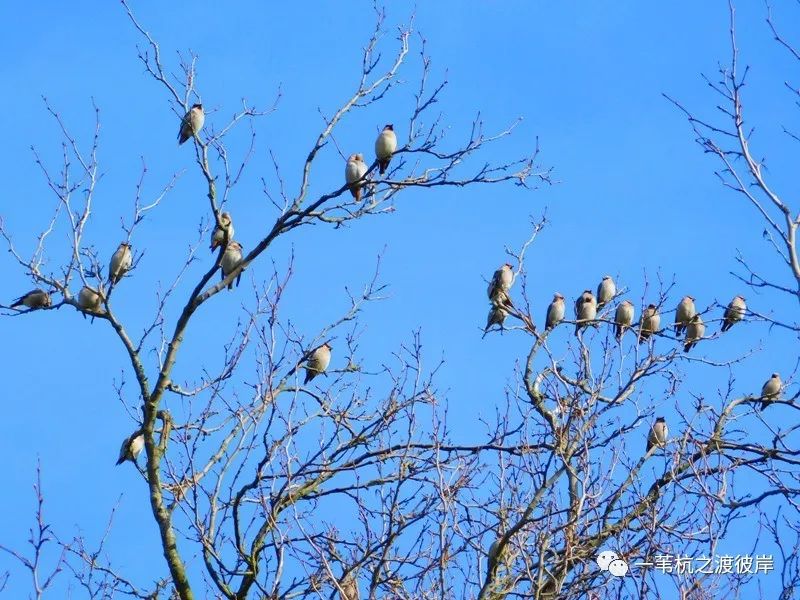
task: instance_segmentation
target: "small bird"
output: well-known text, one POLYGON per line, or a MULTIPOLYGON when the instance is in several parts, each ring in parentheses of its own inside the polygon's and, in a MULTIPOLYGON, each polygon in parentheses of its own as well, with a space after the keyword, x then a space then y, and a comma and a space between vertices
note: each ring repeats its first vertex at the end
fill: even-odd
POLYGON ((660 322, 661 318, 656 306, 650 303, 643 313, 640 322, 640 328, 639 332, 640 342, 649 339, 653 333, 660 331, 660 322))
POLYGON ((144 447, 144 435, 142 431, 137 431, 124 440, 120 449, 119 456, 116 465, 119 465, 126 461, 130 461, 135 464, 138 456, 144 447))
POLYGON ((699 340, 703 338, 706 327, 700 315, 701 314, 695 314, 690 321, 686 328, 686 334, 684 347, 684 351, 687 352, 696 345, 699 340))
POLYGON ((397 139, 392 124, 387 124, 379 135, 375 143, 375 151, 379 166, 379 170, 380 174, 384 174, 387 169, 393 154, 396 150, 397 146, 397 139))
POLYGON ((555 293, 552 301, 548 307, 546 317, 546 330, 549 330, 553 328, 565 318, 565 303, 563 295, 559 293, 555 293))
POLYGON ((646 452, 650 452, 652 447, 657 445, 662 448, 666 443, 668 435, 668 427, 665 421, 664 417, 658 417, 652 426, 649 434, 647 440, 646 452))
POLYGON ((626 330, 631 327, 633 322, 635 311, 633 303, 628 300, 624 300, 617 307, 615 315, 615 333, 617 341, 620 342, 626 330))
POLYGON ((307 359, 305 367, 306 372, 304 384, 307 384, 318 375, 326 371, 330 363, 332 346, 326 342, 311 352, 307 359))
POLYGON ((234 229, 231 215, 227 212, 222 212, 219 216, 219 220, 212 234, 210 249, 212 251, 219 247, 225 247, 227 242, 233 240, 234 233, 234 229))
POLYGON ((744 318, 747 308, 745 298, 738 294, 729 304, 725 310, 723 324, 721 329, 722 333, 727 331, 736 323, 740 321, 744 318))
POLYGON ((132 254, 130 244, 126 242, 122 242, 112 256, 109 267, 109 281, 113 284, 117 284, 125 274, 132 267, 132 254))
POLYGON ((338 583, 340 590, 340 596, 342 600, 359 600, 360 596, 357 581, 350 572, 349 574, 341 579, 338 583))
POLYGON ((358 203, 361 199, 362 189, 364 185, 364 177, 368 170, 362 154, 358 153, 350 156, 347 161, 345 171, 345 178, 352 195, 358 203))
MULTIPOLYGON (((240 243, 234 240, 231 240, 225 250, 222 257, 220 264, 222 272, 222 280, 224 280, 240 263, 243 257, 242 247, 240 243)), ((241 277, 241 270, 236 278, 236 284, 238 288, 241 277)), ((233 288, 234 282, 233 279, 228 286, 229 290, 233 288)))
POLYGON ((582 328, 587 326, 589 321, 593 321, 596 317, 597 311, 597 302, 594 296, 590 290, 585 290, 576 302, 576 324, 575 335, 577 336, 582 328))
POLYGON ((487 318, 487 323, 485 327, 483 338, 485 336, 493 325, 499 325, 500 329, 503 329, 503 324, 509 313, 506 309, 498 305, 493 305, 490 309, 487 318))
POLYGON ((41 289, 38 288, 27 293, 20 297, 11 304, 9 308, 14 308, 21 305, 33 310, 37 309, 50 307, 53 302, 49 293, 41 289))
POLYGON ((681 300, 676 309, 674 328, 677 336, 680 336, 696 313, 696 310, 694 302, 695 298, 687 295, 681 300))
POLYGON ((512 265, 506 263, 495 271, 487 289, 487 294, 492 304, 498 306, 509 302, 508 292, 513 284, 514 276, 512 265))
POLYGON ((78 297, 78 305, 85 313, 96 314, 100 314, 104 312, 102 305, 104 298, 102 289, 96 290, 88 286, 84 286, 80 291, 78 297))
POLYGON ((202 104, 197 103, 193 105, 182 119, 178 137, 179 141, 179 146, 198 133, 203 128, 205 117, 202 104))
POLYGON ((761 395, 760 397, 762 401, 761 410, 763 410, 768 406, 770 402, 778 399, 780 395, 782 387, 782 382, 778 373, 773 373, 768 381, 766 381, 762 387, 761 395))
POLYGON ((615 296, 617 291, 615 283, 610 275, 605 275, 597 288, 597 305, 598 311, 615 296))

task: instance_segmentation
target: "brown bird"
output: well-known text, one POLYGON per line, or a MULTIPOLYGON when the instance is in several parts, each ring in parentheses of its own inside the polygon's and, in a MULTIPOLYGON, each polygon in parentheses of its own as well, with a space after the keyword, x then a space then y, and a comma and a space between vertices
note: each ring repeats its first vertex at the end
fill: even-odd
POLYGON ((770 402, 779 399, 782 387, 782 382, 778 373, 773 373, 770 378, 762 387, 761 395, 760 397, 762 401, 761 410, 764 410, 769 404, 770 402))
POLYGON ((686 334, 684 347, 684 351, 687 352, 696 345, 698 341, 704 337, 706 327, 702 319, 700 314, 694 314, 686 328, 686 334))
POLYGON ((565 318, 565 303, 563 295, 559 293, 555 293, 546 313, 546 330, 549 330, 553 328, 565 318))
POLYGON ((723 324, 721 328, 722 333, 728 330, 736 323, 744 319, 747 308, 745 298, 738 294, 729 304, 725 310, 723 324))
POLYGON ((502 331, 504 322, 508 315, 509 314, 507 310, 501 306, 493 305, 490 309, 487 318, 487 323, 485 328, 483 338, 485 336, 493 325, 498 325, 502 331))
POLYGON ((590 290, 585 290, 576 302, 576 321, 575 335, 577 336, 581 329, 585 327, 596 318, 597 310, 597 302, 594 296, 590 290))
POLYGON ((602 279, 597 288, 597 307, 599 311, 602 307, 613 299, 617 292, 615 283, 610 275, 605 275, 602 279))
POLYGON ((14 308, 21 305, 33 310, 50 307, 53 302, 49 293, 41 289, 38 288, 27 293, 20 297, 11 304, 9 308, 14 308))
POLYGON ((668 435, 668 428, 666 423, 664 417, 658 417, 652 426, 647 439, 646 452, 649 452, 655 446, 664 447, 666 443, 668 435))
POLYGON ((203 128, 205 117, 202 104, 197 103, 193 105, 182 119, 178 138, 179 146, 198 133, 203 128))
POLYGON ((693 297, 686 295, 677 306, 676 311, 674 327, 676 335, 680 336, 696 313, 696 310, 693 297))
POLYGON ((379 166, 379 170, 380 174, 384 174, 387 169, 393 155, 397 147, 397 139, 392 124, 387 124, 377 138, 375 144, 375 151, 379 166))
POLYGON ((615 315, 615 335, 618 342, 620 342, 626 330, 630 328, 633 322, 635 311, 633 303, 628 300, 624 300, 617 307, 615 315))
POLYGON ((306 373, 304 383, 307 384, 318 375, 326 371, 330 363, 332 346, 326 342, 311 352, 307 359, 305 367, 306 373))
MULTIPOLYGON (((222 257, 220 264, 222 272, 222 280, 224 280, 229 274, 233 272, 242 260, 243 256, 241 244, 235 240, 231 240, 225 250, 222 257)), ((241 277, 242 272, 240 271, 235 280, 236 286, 238 287, 241 277)), ((228 286, 229 290, 233 288, 234 282, 233 279, 228 286)))
POLYGON ((130 461, 135 464, 138 456, 144 447, 144 436, 142 431, 137 431, 124 440, 120 449, 119 456, 116 465, 119 465, 126 461, 130 461))
POLYGON ((132 266, 132 254, 130 244, 126 242, 122 242, 112 256, 109 266, 109 281, 113 284, 117 284, 125 274, 132 266))
POLYGON ((219 247, 226 247, 227 242, 233 240, 234 233, 234 229, 231 215, 227 212, 222 212, 219 217, 219 221, 216 226, 212 234, 210 249, 212 251, 219 247))
POLYGON ((84 286, 80 291, 78 297, 78 305, 83 312, 95 315, 105 313, 104 309, 101 304, 104 300, 104 295, 102 289, 96 290, 88 286, 84 286))
POLYGON ((345 178, 352 195, 358 203, 361 199, 362 189, 365 183, 364 177, 368 170, 362 154, 358 153, 350 156, 347 161, 345 171, 345 178))
POLYGON ((359 600, 360 598, 358 586, 354 576, 350 573, 338 582, 339 590, 339 594, 342 600, 359 600))
POLYGON ((508 292, 513 284, 514 278, 513 270, 511 265, 507 263, 495 271, 487 289, 487 294, 493 305, 499 306, 510 302, 508 292))
POLYGON ((640 328, 639 332, 640 342, 649 339, 652 335, 660 330, 660 322, 661 318, 656 306, 650 303, 643 313, 640 322, 640 328))

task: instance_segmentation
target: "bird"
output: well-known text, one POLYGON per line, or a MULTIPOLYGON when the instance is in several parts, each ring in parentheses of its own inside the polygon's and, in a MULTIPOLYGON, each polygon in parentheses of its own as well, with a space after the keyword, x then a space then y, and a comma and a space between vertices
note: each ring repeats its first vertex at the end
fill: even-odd
POLYGON ((498 305, 493 305, 490 309, 487 318, 487 323, 485 327, 483 338, 485 336, 493 325, 499 325, 500 329, 503 329, 503 324, 509 313, 506 309, 498 305))
POLYGON ((487 289, 487 294, 492 304, 498 306, 509 302, 508 292, 513 284, 514 276, 512 265, 506 263, 495 271, 487 289))
POLYGON ((135 432, 130 436, 124 440, 120 449, 119 456, 116 465, 119 465, 126 461, 130 461, 134 463, 144 447, 144 433, 140 430, 135 432))
POLYGON ((594 296, 590 290, 585 290, 576 302, 576 324, 575 335, 577 336, 582 328, 586 327, 589 321, 593 321, 596 317, 597 309, 597 302, 594 296))
POLYGON ((745 298, 738 294, 728 305, 724 313, 724 317, 723 324, 721 328, 721 332, 726 332, 736 323, 740 321, 744 318, 747 308, 745 298))
POLYGON ((364 185, 364 177, 368 170, 362 154, 357 153, 350 156, 347 161, 345 171, 345 179, 352 195, 358 203, 361 199, 362 189, 364 185))
POLYGON ((80 308, 84 313, 99 314, 105 312, 102 306, 103 298, 104 300, 102 289, 96 290, 88 286, 84 286, 80 291, 78 297, 78 304, 80 308))
POLYGON ((212 251, 219 247, 226 247, 226 242, 233 240, 234 230, 231 214, 227 212, 222 212, 212 234, 210 249, 212 251))
POLYGON ((661 318, 656 306, 650 303, 643 313, 640 322, 640 328, 639 332, 640 342, 649 339, 653 333, 658 332, 660 328, 660 322, 661 318))
POLYGON ((771 377, 763 384, 760 398, 762 401, 761 410, 764 410, 769 404, 771 402, 778 399, 781 393, 782 383, 781 378, 777 372, 772 374, 771 377))
POLYGON ((309 355, 305 366, 306 372, 304 384, 307 384, 318 375, 326 371, 330 363, 332 346, 326 342, 312 351, 309 355))
POLYGON ((130 244, 126 242, 122 242, 112 256, 109 267, 109 281, 113 284, 117 284, 125 274, 132 267, 132 254, 130 244))
POLYGON ((203 128, 205 117, 202 104, 195 103, 182 119, 178 138, 179 146, 198 133, 203 128))
POLYGON ((676 309, 674 328, 677 336, 680 336, 696 313, 696 310, 694 302, 695 298, 688 295, 681 300, 676 309))
POLYGON ((387 169, 393 154, 397 147, 397 139, 392 124, 387 124, 381 132, 375 142, 375 150, 376 156, 379 166, 379 170, 380 174, 384 174, 387 169))
POLYGON ((596 297, 597 299, 598 310, 610 301, 616 294, 616 284, 610 275, 605 275, 600 283, 598 284, 596 297))
POLYGON ((633 303, 628 300, 624 300, 617 307, 615 315, 615 333, 617 341, 620 342, 626 330, 631 327, 633 322, 635 311, 633 303))
POLYGON ((705 325, 700 314, 695 314, 686 327, 686 334, 684 348, 684 352, 689 352, 705 334, 705 325))
MULTIPOLYGON (((220 263, 222 274, 222 281, 238 266, 241 261, 243 256, 241 244, 234 240, 230 240, 223 254, 220 263)), ((238 288, 241 277, 241 270, 236 278, 236 284, 238 288)), ((233 279, 228 285, 229 290, 233 288, 234 282, 233 279)))
POLYGON ((650 452, 652 447, 657 445, 662 448, 666 443, 668 435, 668 428, 664 417, 658 417, 652 426, 649 434, 647 440, 646 452, 650 452))
POLYGON ((546 317, 545 329, 549 330, 553 328, 564 319, 565 313, 565 304, 563 295, 559 293, 555 293, 552 301, 548 307, 546 317))
POLYGON ((338 583, 340 594, 339 594, 342 600, 359 600, 360 597, 357 582, 351 573, 342 578, 338 583))
POLYGON ((37 289, 30 291, 17 299, 10 305, 10 309, 22 305, 32 310, 51 307, 52 301, 50 294, 44 290, 37 288, 37 289))

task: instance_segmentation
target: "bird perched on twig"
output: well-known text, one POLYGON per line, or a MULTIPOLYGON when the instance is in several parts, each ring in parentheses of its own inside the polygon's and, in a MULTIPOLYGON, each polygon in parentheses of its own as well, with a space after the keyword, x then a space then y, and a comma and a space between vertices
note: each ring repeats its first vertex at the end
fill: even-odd
POLYGON ((563 295, 559 293, 555 293, 552 301, 548 307, 546 317, 545 329, 549 330, 553 328, 565 318, 565 303, 563 295))
POLYGON ((639 332, 640 342, 649 339, 652 335, 660 330, 660 323, 661 317, 655 304, 649 304, 643 313, 640 322, 640 327, 639 332))
MULTIPOLYGON (((243 256, 242 247, 238 241, 231 240, 225 250, 222 257, 220 264, 222 272, 222 281, 235 270, 242 260, 243 256)), ((235 281, 237 288, 241 278, 241 270, 237 276, 235 281)), ((227 286, 229 290, 233 288, 234 282, 233 279, 227 286)))
POLYGON ((352 573, 350 573, 341 579, 338 584, 340 591, 340 596, 342 600, 359 600, 360 597, 357 582, 352 573))
POLYGON ((497 305, 493 305, 490 310, 487 317, 487 323, 485 327, 483 338, 485 336, 493 325, 498 325, 502 331, 504 322, 508 315, 509 314, 507 310, 501 306, 497 305))
POLYGON ((495 271, 487 289, 487 294, 493 305, 498 306, 506 304, 510 304, 510 300, 508 292, 513 284, 514 278, 513 270, 511 265, 507 263, 495 271))
POLYGON ((597 310, 597 300, 590 290, 585 290, 581 296, 577 299, 575 309, 577 324, 576 322, 575 335, 577 336, 582 328, 584 328, 592 321, 596 318, 597 310))
POLYGON ((762 401, 761 410, 763 410, 773 401, 777 400, 780 396, 782 385, 781 378, 777 372, 771 375, 770 379, 767 380, 762 387, 761 395, 760 397, 762 401))
POLYGON ((397 139, 392 124, 387 124, 381 132, 375 142, 375 152, 379 167, 380 174, 384 174, 386 171, 393 155, 397 147, 397 139))
POLYGON ((599 310, 606 304, 613 299, 617 292, 615 283, 613 279, 610 275, 605 275, 602 279, 597 288, 597 292, 596 296, 597 300, 597 308, 599 310))
POLYGON ((684 348, 684 352, 689 352, 705 334, 705 325, 699 313, 696 313, 691 319, 686 328, 686 334, 684 348))
POLYGON ((625 300, 617 306, 615 317, 615 336, 618 342, 620 342, 626 330, 632 326, 635 312, 634 305, 629 300, 625 300))
POLYGON ((325 372, 330 364, 332 347, 329 343, 326 342, 312 351, 309 355, 305 365, 306 372, 304 384, 308 384, 313 379, 320 374, 325 372))
POLYGON ((744 319, 747 308, 745 298, 740 295, 736 295, 728 305, 724 313, 723 323, 721 329, 722 332, 726 332, 736 323, 744 319))
POLYGON ((676 335, 680 336, 696 313, 696 310, 693 297, 687 295, 681 300, 676 309, 674 327, 676 335))
POLYGON ((105 312, 102 304, 104 297, 102 289, 95 290, 95 289, 85 285, 80 291, 78 297, 78 304, 80 308, 84 313, 84 317, 85 319, 85 312, 93 315, 101 314, 105 312))
POLYGON ((113 284, 117 284, 125 274, 132 266, 132 256, 131 247, 128 242, 122 242, 112 256, 109 266, 109 281, 113 284))
POLYGON ((646 452, 649 452, 653 446, 663 447, 666 443, 668 435, 668 428, 664 417, 658 417, 652 426, 647 439, 646 452))
POLYGON ((345 176, 346 182, 349 187, 351 193, 357 202, 361 200, 362 190, 365 184, 364 177, 368 170, 362 154, 357 153, 350 156, 347 161, 345 169, 345 176))
POLYGON ((227 212, 222 212, 219 216, 219 221, 216 225, 212 234, 210 249, 212 251, 219 247, 226 247, 226 244, 232 240, 234 235, 234 229, 231 215, 227 212))
POLYGON ((15 308, 21 305, 33 310, 50 307, 53 302, 49 293, 41 289, 38 288, 25 294, 14 301, 10 306, 10 308, 15 308))
POLYGON ((205 116, 202 104, 197 103, 193 105, 182 119, 178 138, 180 146, 200 131, 204 125, 205 116))
POLYGON ((124 440, 120 449, 119 456, 116 465, 119 465, 126 461, 130 461, 135 464, 138 456, 144 447, 144 433, 140 430, 135 432, 130 436, 124 440))

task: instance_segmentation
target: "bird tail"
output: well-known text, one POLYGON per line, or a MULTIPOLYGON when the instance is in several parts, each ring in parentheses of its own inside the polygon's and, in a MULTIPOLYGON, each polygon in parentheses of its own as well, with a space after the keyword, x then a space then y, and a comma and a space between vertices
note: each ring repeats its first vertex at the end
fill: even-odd
POLYGON ((117 466, 123 464, 121 463, 125 462, 125 457, 123 456, 117 459, 116 464, 117 466))
POLYGON ((304 381, 304 384, 308 384, 316 375, 316 371, 312 370, 313 369, 306 368, 306 373, 304 381))
POLYGON ((10 308, 14 308, 23 304, 23 297, 21 297, 16 300, 10 306, 10 308))
POLYGON ((389 161, 379 161, 379 173, 383 175, 386 171, 388 167, 389 163, 389 161))
POLYGON ((617 342, 621 342, 622 337, 624 332, 624 329, 622 325, 617 325, 616 327, 616 331, 615 335, 617 342))
POLYGON ((721 328, 721 332, 725 332, 729 330, 731 328, 732 324, 730 321, 725 320, 721 328))

